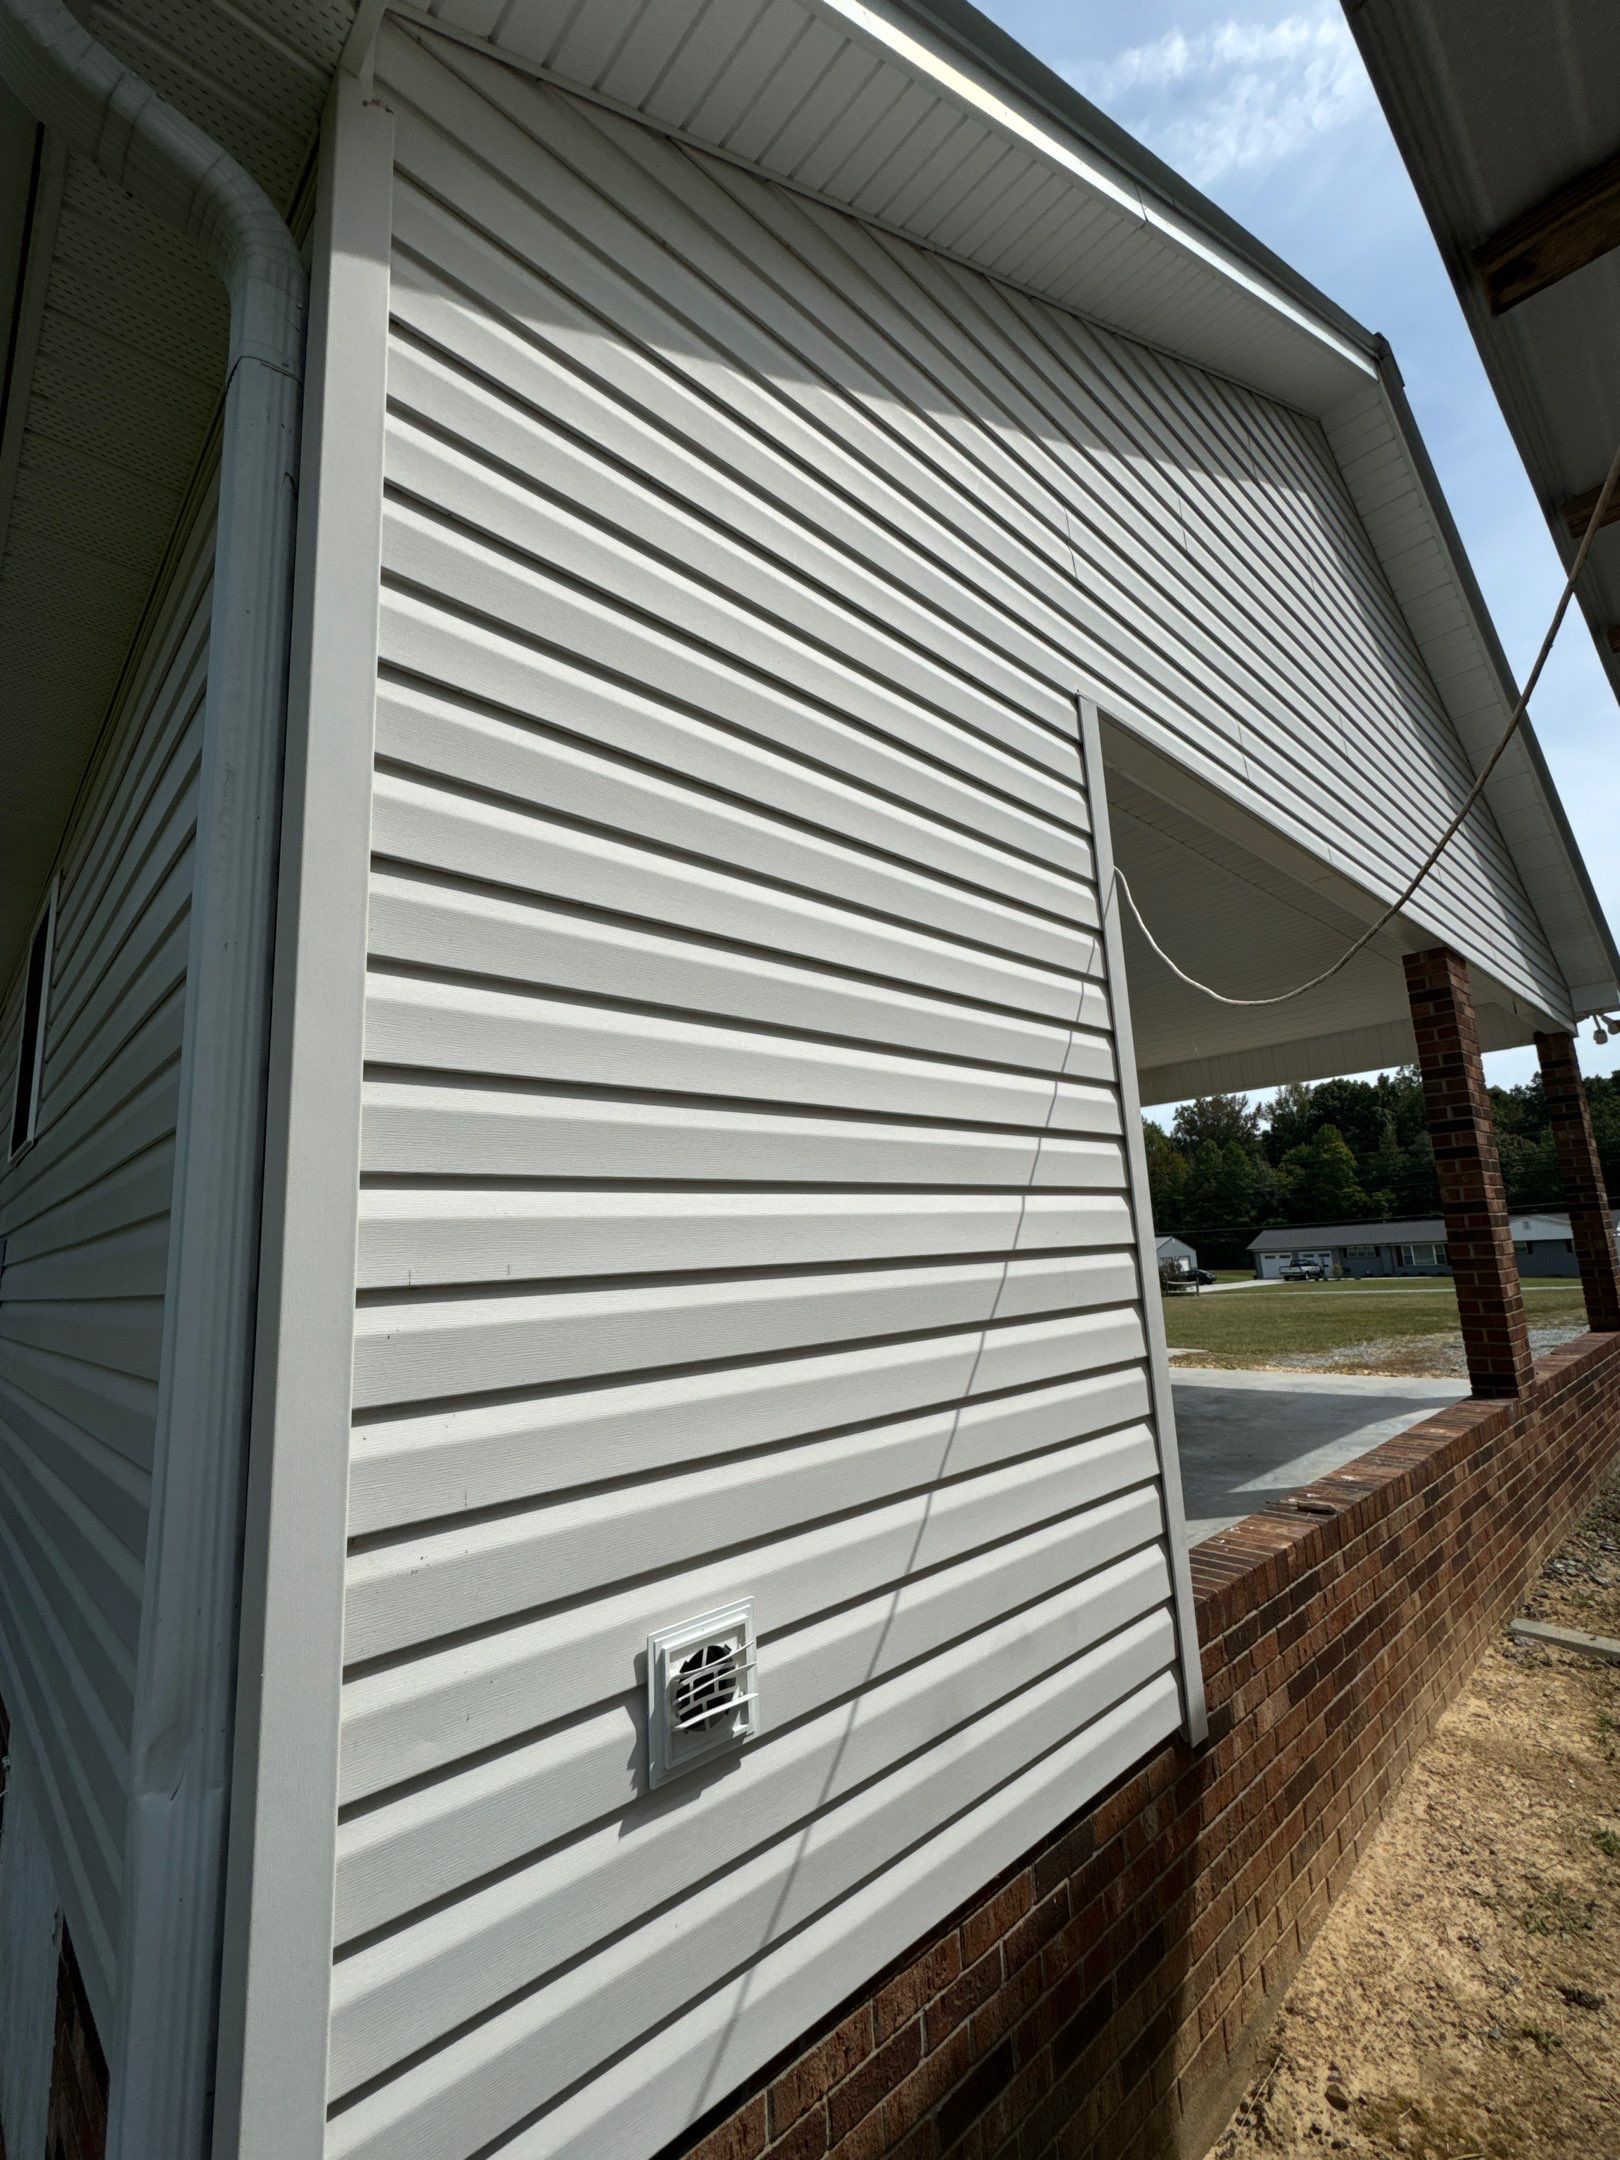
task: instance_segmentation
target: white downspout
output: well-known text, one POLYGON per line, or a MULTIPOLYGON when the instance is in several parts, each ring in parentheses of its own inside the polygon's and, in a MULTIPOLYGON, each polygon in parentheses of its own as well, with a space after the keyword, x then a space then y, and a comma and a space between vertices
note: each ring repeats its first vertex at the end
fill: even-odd
POLYGON ((201 2160, 209 2137, 233 1707, 240 1529, 251 1386, 281 763, 285 728, 307 276, 287 225, 250 174, 91 36, 61 0, 0 0, 0 74, 44 125, 202 251, 229 291, 230 332, 188 965, 186 1016, 155 1455, 133 1722, 116 2031, 105 2036, 112 2078, 109 2155, 119 2160, 201 2160))

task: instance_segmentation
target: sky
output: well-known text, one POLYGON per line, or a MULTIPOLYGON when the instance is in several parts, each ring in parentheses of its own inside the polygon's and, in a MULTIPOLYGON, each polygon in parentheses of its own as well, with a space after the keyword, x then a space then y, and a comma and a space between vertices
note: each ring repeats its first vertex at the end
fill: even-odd
MULTIPOLYGON (((1511 663, 1521 681, 1529 669, 1563 585, 1564 571, 1484 373, 1455 295, 1336 0, 1066 0, 977 0, 987 14, 1361 322, 1386 336, 1394 348, 1408 394, 1511 663)), ((1620 925, 1620 714, 1580 614, 1572 609, 1533 701, 1531 716, 1609 920, 1620 925)), ((1534 1051, 1495 1052, 1486 1061, 1491 1080, 1507 1086, 1531 1077, 1534 1051)), ((1620 1070, 1620 1039, 1597 1047, 1586 1027, 1580 1057, 1588 1074, 1620 1070)))

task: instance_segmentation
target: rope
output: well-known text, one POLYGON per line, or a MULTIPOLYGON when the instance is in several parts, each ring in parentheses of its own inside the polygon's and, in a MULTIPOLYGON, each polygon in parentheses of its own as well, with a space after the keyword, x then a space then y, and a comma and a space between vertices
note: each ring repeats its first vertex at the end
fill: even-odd
POLYGON ((1296 987, 1267 997, 1231 997, 1190 975, 1160 945, 1147 924, 1123 872, 1115 868, 1112 882, 1123 894, 1149 947, 1174 975, 1194 989, 1224 1005, 1235 1007, 1266 1007, 1292 1001, 1337 976, 1403 910, 1465 822, 1518 729, 1560 629, 1595 536, 1602 524, 1620 478, 1620 453, 1617 449, 1533 666, 1503 734, 1454 817, 1400 894, 1333 963, 1296 987))

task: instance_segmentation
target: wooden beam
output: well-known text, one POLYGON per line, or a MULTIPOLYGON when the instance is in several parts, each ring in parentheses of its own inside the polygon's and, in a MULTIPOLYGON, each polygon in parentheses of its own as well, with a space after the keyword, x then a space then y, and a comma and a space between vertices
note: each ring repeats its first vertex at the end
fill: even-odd
POLYGON ((1588 171, 1503 227, 1473 251, 1473 262, 1492 313, 1498 316, 1620 245, 1620 155, 1588 171))
MULTIPOLYGON (((1561 504, 1558 513, 1572 539, 1579 540, 1585 533, 1602 491, 1600 484, 1561 504)), ((1620 487, 1613 494, 1602 522, 1605 527, 1620 520, 1620 487)))
POLYGON ((1620 654, 1620 623, 1608 625, 1604 633, 1610 653, 1620 654))

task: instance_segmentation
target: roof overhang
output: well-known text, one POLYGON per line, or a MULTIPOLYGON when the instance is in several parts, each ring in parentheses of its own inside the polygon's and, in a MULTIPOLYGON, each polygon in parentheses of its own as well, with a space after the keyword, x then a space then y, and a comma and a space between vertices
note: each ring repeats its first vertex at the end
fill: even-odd
MULTIPOLYGON (((1468 756, 1479 766, 1499 739, 1514 690, 1381 344, 960 0, 767 0, 748 8, 705 8, 696 0, 557 0, 438 0, 394 12, 753 169, 1025 290, 1319 418, 1468 756)), ((1570 1011, 1583 1014, 1620 1000, 1620 966, 1529 730, 1498 767, 1486 795, 1570 990, 1570 1011)), ((0 762, 26 751, 43 770, 26 812, 0 807, 19 829, 0 832, 0 973, 13 958, 117 673, 68 667, 0 714, 0 762)), ((166 88, 196 80, 202 124, 234 123, 226 144, 285 202, 302 126, 312 125, 351 9, 334 3, 318 43, 297 0, 261 0, 254 22, 258 74, 280 53, 276 130, 219 73, 219 50, 172 55, 197 71, 168 70, 166 88)), ((167 535, 159 489, 132 514, 112 456, 101 473, 78 476, 76 506, 92 563, 98 534, 120 565, 138 554, 154 575, 167 535)), ((74 609, 93 619, 98 654, 135 635, 141 601, 89 574, 53 585, 53 643, 61 654, 91 649, 74 635, 74 609)), ((164 302, 155 272, 140 293, 118 292, 121 334, 183 364, 218 334, 164 302)), ((129 232, 76 212, 72 233, 76 306, 97 281, 128 284, 129 232)), ((174 398, 153 374, 151 429, 169 429, 171 467, 201 451, 208 414, 189 414, 176 435, 174 398)), ((16 517, 0 577, 0 656, 30 635, 25 593, 15 595, 16 517)), ((48 419, 57 432, 94 434, 93 379, 58 391, 48 419)), ((130 21, 132 63, 153 65, 128 0, 106 0, 105 22, 130 21)), ((130 382, 123 382, 129 434, 149 448, 130 382)), ((23 431, 23 464, 40 429, 31 411, 23 431)), ((171 522, 178 475, 165 470, 171 522)))
MULTIPOLYGON (((1519 0, 1347 0, 1346 12, 1436 238, 1486 368, 1563 558, 1571 561, 1591 503, 1620 441, 1620 382, 1613 360, 1620 343, 1620 99, 1620 8, 1576 0, 1532 7, 1519 0)), ((1620 694, 1620 525, 1612 525, 1595 540, 1578 596, 1612 686, 1620 694)))

